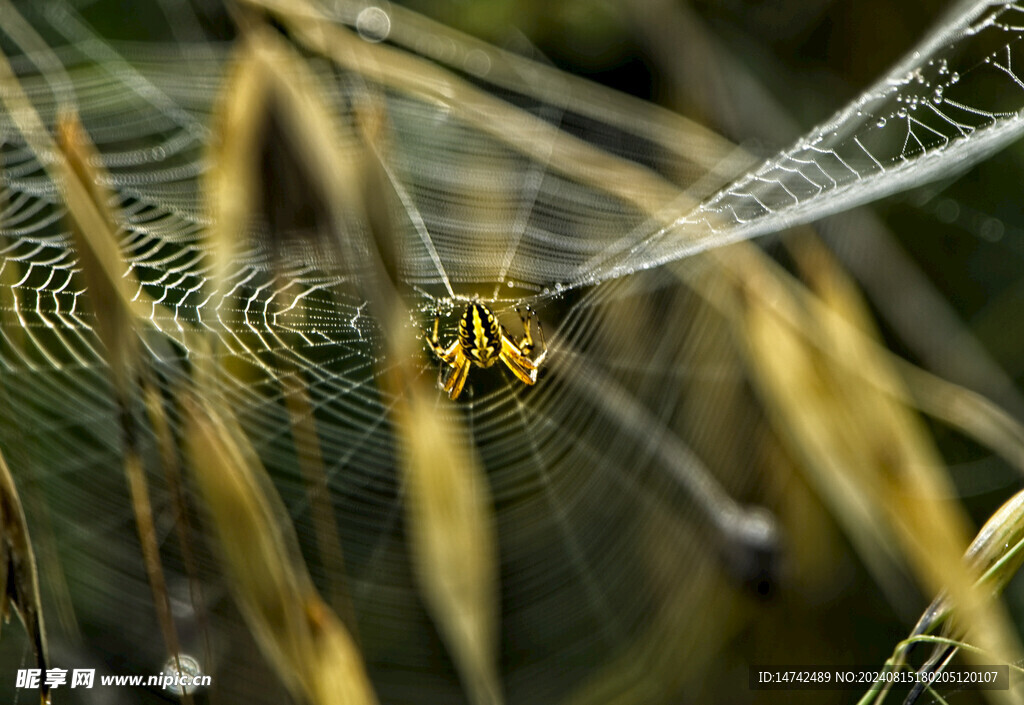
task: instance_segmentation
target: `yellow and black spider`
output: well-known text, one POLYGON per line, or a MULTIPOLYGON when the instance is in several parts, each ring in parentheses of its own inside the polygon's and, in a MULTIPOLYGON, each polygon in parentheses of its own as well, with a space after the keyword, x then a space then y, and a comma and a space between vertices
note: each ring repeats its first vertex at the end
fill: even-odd
POLYGON ((459 322, 457 339, 446 348, 441 345, 438 335, 439 317, 435 316, 432 333, 429 337, 425 336, 434 354, 448 366, 447 372, 442 366, 439 376, 439 385, 453 401, 459 396, 465 384, 471 364, 487 369, 500 359, 517 378, 526 384, 533 385, 537 380, 538 370, 546 356, 547 350, 542 327, 531 308, 526 307, 527 317, 517 308, 524 330, 523 338, 519 341, 514 340, 488 307, 475 298, 469 301, 459 322), (541 352, 535 359, 531 357, 534 347, 531 326, 532 321, 537 323, 541 352))

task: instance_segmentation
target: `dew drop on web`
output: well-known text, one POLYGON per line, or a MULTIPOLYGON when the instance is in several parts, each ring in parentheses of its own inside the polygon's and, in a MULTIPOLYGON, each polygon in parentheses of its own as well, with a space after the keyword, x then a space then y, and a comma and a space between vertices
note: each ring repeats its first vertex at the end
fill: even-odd
POLYGON ((189 679, 189 685, 176 681, 166 686, 166 690, 179 696, 193 693, 197 690, 197 686, 191 684, 192 679, 204 675, 197 659, 187 654, 179 654, 176 660, 173 656, 165 663, 162 673, 165 677, 176 679, 179 673, 189 679), (180 662, 180 672, 178 667, 180 662))

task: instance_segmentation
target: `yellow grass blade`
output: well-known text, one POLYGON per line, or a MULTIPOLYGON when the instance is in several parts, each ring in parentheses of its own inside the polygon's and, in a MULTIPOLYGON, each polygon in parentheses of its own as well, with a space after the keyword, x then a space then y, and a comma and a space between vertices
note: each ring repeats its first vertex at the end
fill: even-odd
POLYGON ((311 3, 301 0, 246 0, 246 4, 273 13, 306 48, 366 77, 370 81, 443 105, 460 119, 557 171, 616 194, 652 214, 672 202, 675 216, 688 206, 676 187, 660 179, 650 170, 596 149, 579 139, 560 131, 549 123, 525 111, 510 109, 509 105, 428 61, 383 44, 370 44, 348 29, 333 24, 311 3))
POLYGON ((357 623, 355 612, 344 583, 345 570, 341 542, 331 500, 327 474, 324 467, 313 411, 313 406, 305 387, 301 371, 296 369, 282 377, 282 384, 298 461, 306 488, 320 562, 324 567, 328 582, 327 590, 333 608, 338 611, 348 629, 358 638, 357 623))
POLYGON ((319 101, 315 80, 299 55, 273 34, 251 26, 235 67, 225 87, 209 189, 217 261, 229 262, 243 239, 258 190, 252 161, 259 134, 255 124, 267 110, 275 110, 290 145, 333 210, 329 225, 335 231, 317 247, 328 249, 327 263, 341 266, 382 325, 391 370, 385 377, 385 388, 395 399, 391 412, 403 451, 410 544, 418 585, 474 704, 497 703, 503 700, 496 668, 496 542, 487 481, 471 452, 457 417, 437 414, 437 391, 419 376, 420 345, 407 325, 408 316, 395 286, 394 267, 398 261, 389 246, 390 228, 383 191, 389 182, 381 161, 383 117, 369 109, 357 135, 349 126, 337 124, 319 101))
MULTIPOLYGON (((38 574, 27 523, 16 486, 2 453, 0 453, 0 586, 4 586, 0 598, 0 616, 5 622, 9 619, 11 607, 16 612, 26 631, 36 660, 36 667, 46 672, 48 660, 42 606, 40 598, 38 574)), ((43 685, 41 691, 42 703, 49 703, 49 688, 43 685)))
POLYGON ((405 379, 403 397, 397 402, 392 416, 402 443, 409 539, 418 586, 459 670, 473 705, 488 705, 504 702, 496 667, 497 593, 496 538, 489 486, 462 423, 451 411, 437 406, 438 391, 419 379, 405 379))
POLYGON ((118 393, 125 396, 137 365, 137 337, 131 309, 131 293, 128 288, 134 281, 134 277, 125 277, 127 270, 117 241, 117 226, 110 208, 111 193, 101 185, 104 175, 98 166, 98 156, 76 115, 65 113, 58 122, 58 146, 64 158, 60 163, 64 200, 68 210, 68 220, 86 287, 89 293, 89 304, 95 316, 97 334, 104 346, 118 393))
MULTIPOLYGON (((124 467, 129 487, 145 565, 166 646, 172 658, 177 659, 180 651, 164 575, 143 461, 138 445, 136 424, 129 406, 134 394, 136 378, 144 379, 146 375, 139 356, 139 330, 143 329, 145 317, 138 314, 131 287, 138 291, 137 282, 128 270, 119 248, 115 216, 110 207, 111 193, 101 185, 107 179, 98 165, 98 154, 74 113, 64 113, 58 125, 58 147, 63 158, 60 162, 64 200, 68 210, 68 218, 89 296, 87 300, 94 313, 97 334, 103 344, 118 400, 125 443, 124 467)), ((191 702, 191 694, 185 693, 184 702, 191 702)))
MULTIPOLYGON (((873 342, 871 324, 853 290, 820 246, 803 241, 796 258, 815 286, 820 298, 814 307, 793 297, 794 289, 779 282, 774 271, 760 265, 752 247, 729 248, 727 270, 737 274, 737 285, 743 297, 740 319, 754 377, 766 405, 793 451, 801 458, 810 478, 829 501, 870 565, 875 553, 885 551, 884 534, 891 535, 899 552, 907 558, 925 589, 933 593, 948 590, 980 644, 993 658, 1014 660, 1021 650, 1004 608, 975 587, 979 573, 960 561, 970 532, 938 455, 916 415, 900 401, 910 395, 888 393, 902 387, 897 371, 882 348, 873 342)), ((1006 695, 994 691, 988 695, 998 701, 1006 695)))
POLYGON ((359 153, 352 143, 351 131, 338 126, 318 96, 327 93, 301 57, 265 27, 247 28, 220 92, 214 118, 214 131, 209 158, 210 168, 204 180, 204 192, 211 223, 208 236, 214 251, 214 288, 224 292, 224 282, 235 264, 235 257, 246 241, 247 228, 259 206, 260 170, 258 162, 267 125, 272 121, 279 125, 279 134, 288 144, 277 146, 292 150, 291 160, 304 166, 310 187, 318 190, 322 200, 333 206, 332 215, 335 241, 317 243, 320 253, 329 264, 337 265, 343 225, 361 221, 358 167, 352 156, 359 153))
POLYGON ((297 541, 285 510, 251 446, 234 420, 198 400, 187 396, 182 400, 188 420, 185 429, 188 456, 195 480, 208 512, 216 541, 233 595, 258 645, 294 697, 317 705, 370 705, 377 702, 359 652, 349 633, 317 594, 299 552, 297 541))

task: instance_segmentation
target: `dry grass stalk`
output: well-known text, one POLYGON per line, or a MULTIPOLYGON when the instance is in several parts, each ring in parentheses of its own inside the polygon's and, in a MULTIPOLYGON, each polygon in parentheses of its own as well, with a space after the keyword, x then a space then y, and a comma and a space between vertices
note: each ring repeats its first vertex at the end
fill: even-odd
MULTIPOLYGON (((291 693, 309 703, 376 703, 357 645, 348 631, 316 592, 301 557, 286 512, 245 436, 228 412, 217 412, 195 399, 185 399, 194 421, 187 431, 191 462, 212 521, 233 593, 259 645, 291 693)), ((215 115, 215 135, 204 189, 211 220, 209 236, 214 252, 214 289, 223 295, 237 255, 246 244, 248 227, 259 202, 258 157, 266 123, 273 111, 286 133, 297 137, 288 145, 300 151, 295 156, 328 192, 343 198, 346 186, 330 166, 339 148, 330 119, 316 98, 315 79, 297 56, 269 32, 258 27, 247 27, 222 91, 215 115), (329 149, 317 151, 319 144, 329 144, 329 149)), ((287 384, 285 391, 298 446, 315 448, 315 432, 305 391, 287 384)), ((336 529, 321 538, 322 549, 334 553, 329 560, 342 560, 336 529)), ((215 384, 221 370, 200 369, 200 382, 215 384)), ((298 459, 306 472, 315 459, 309 455, 298 459)), ((326 486, 321 469, 312 489, 326 486)))
POLYGON ((383 388, 394 400, 391 416, 401 448, 408 535, 417 585, 455 663, 470 701, 475 705, 498 705, 504 701, 497 665, 498 623, 497 537, 489 483, 460 415, 448 406, 438 406, 438 393, 431 374, 423 374, 420 364, 422 343, 407 323, 409 316, 397 288, 400 254, 394 249, 394 231, 388 217, 390 201, 384 189, 393 182, 386 165, 388 136, 385 113, 378 102, 360 106, 357 126, 367 154, 362 175, 366 187, 364 205, 373 245, 369 250, 368 276, 360 284, 385 328, 389 366, 382 371, 383 388))
POLYGON ((138 362, 138 343, 129 287, 138 282, 128 273, 117 239, 118 228, 109 204, 114 195, 103 186, 105 175, 99 167, 98 155, 76 115, 66 111, 58 124, 58 147, 63 158, 59 165, 64 198, 68 213, 68 222, 95 319, 96 332, 104 347, 118 393, 127 396, 138 362))
MULTIPOLYGON (((11 607, 16 612, 28 635, 36 661, 36 667, 46 672, 48 661, 42 606, 40 598, 38 574, 27 523, 17 489, 4 457, 0 453, 0 585, 4 586, 4 591, 0 595, 0 615, 5 623, 9 621, 11 607)), ((43 683, 40 693, 43 705, 49 703, 49 688, 43 683)))
POLYGON ((418 584, 475 704, 502 701, 495 665, 496 543, 486 481, 454 419, 441 424, 434 403, 436 391, 419 379, 419 345, 407 326, 408 317, 394 284, 395 255, 385 239, 392 236, 386 219, 387 207, 366 195, 366 180, 374 175, 376 185, 389 183, 377 151, 381 126, 364 124, 361 144, 352 131, 338 124, 319 100, 315 79, 298 55, 272 34, 250 27, 220 110, 221 138, 215 149, 210 185, 215 245, 220 262, 228 261, 242 239, 257 192, 251 162, 259 117, 269 109, 279 110, 279 119, 311 176, 332 205, 331 226, 335 232, 318 245, 334 250, 334 261, 341 259, 358 292, 372 304, 371 311, 383 324, 391 371, 385 377, 385 389, 394 397, 393 418, 404 452, 411 544, 418 584))
POLYGON ((1024 539, 1024 491, 1020 491, 1008 500, 990 517, 979 531, 966 552, 966 557, 982 571, 982 580, 995 591, 1001 591, 1024 562, 1024 551, 1021 546, 1024 539))
POLYGON ((208 512, 229 585, 241 611, 260 648, 292 695, 303 701, 320 705, 370 705, 377 702, 358 648, 343 625, 316 592, 300 554, 297 541, 285 509, 244 433, 227 413, 218 413, 207 403, 187 395, 181 400, 188 420, 184 434, 193 475, 208 512))
POLYGON ((492 705, 503 702, 499 676, 496 667, 497 631, 497 543, 489 485, 460 419, 437 408, 437 390, 425 383, 417 371, 392 369, 389 390, 400 392, 392 415, 402 445, 408 533, 418 587, 458 667, 471 702, 475 705, 492 705))
MULTIPOLYGON (((736 277, 742 300, 738 321, 749 350, 750 365, 769 411, 812 479, 845 524, 869 563, 873 553, 885 551, 884 534, 892 535, 928 591, 948 590, 979 643, 993 656, 1013 660, 1020 649, 1006 612, 974 586, 979 574, 960 560, 969 534, 967 518, 951 499, 956 496, 920 421, 900 400, 910 394, 892 395, 887 390, 901 388, 899 376, 880 346, 873 342, 873 329, 854 291, 822 249, 804 242, 796 256, 821 298, 819 307, 808 307, 746 248, 732 248, 720 259, 736 277), (879 533, 865 522, 879 521, 885 532, 879 533)), ((997 700, 1007 696, 994 691, 989 694, 997 700)))
POLYGON ((328 581, 328 591, 333 608, 338 610, 346 626, 358 641, 358 626, 354 609, 344 584, 345 569, 341 542, 330 497, 330 488, 324 467, 312 404, 303 381, 302 373, 297 369, 281 378, 299 465, 301 469, 309 500, 318 553, 328 581))
POLYGON ((184 566, 189 579, 190 596, 196 613, 200 632, 204 638, 206 662, 210 662, 209 625, 206 606, 199 577, 197 560, 194 554, 190 537, 191 529, 180 463, 175 439, 160 391, 147 380, 143 389, 144 402, 148 418, 158 446, 161 462, 171 492, 174 509, 174 524, 181 549, 184 566))
POLYGON ((538 117, 517 109, 428 61, 382 44, 369 44, 347 29, 333 24, 311 3, 300 0, 269 1, 245 0, 246 4, 273 13, 305 47, 364 77, 371 82, 413 95, 428 102, 441 104, 458 118, 500 141, 545 164, 554 171, 593 185, 603 191, 612 192, 646 212, 654 213, 670 204, 674 216, 694 203, 682 197, 677 187, 659 179, 653 172, 634 163, 599 150, 565 133, 538 117))
MULTIPOLYGON (((986 521, 965 553, 965 563, 978 571, 980 575, 977 586, 982 593, 991 592, 993 596, 998 595, 1024 563, 1024 491, 1020 491, 1006 502, 986 521)), ((911 635, 886 663, 889 668, 901 666, 917 637, 934 633, 940 625, 942 636, 956 639, 965 636, 965 628, 952 619, 956 605, 944 591, 927 608, 912 631, 911 635)), ((945 644, 935 644, 931 655, 921 668, 923 673, 932 673, 941 670, 956 654, 958 647, 951 643, 945 644)), ((918 684, 904 702, 914 703, 924 688, 918 684)), ((882 688, 875 702, 880 703, 888 693, 889 688, 882 688)))
MULTIPOLYGON (((280 123, 283 133, 292 137, 288 146, 296 151, 293 158, 308 171, 310 183, 341 203, 359 204, 361 200, 349 155, 356 152, 349 133, 339 128, 319 98, 320 87, 314 74, 306 67, 302 58, 266 28, 256 27, 247 30, 235 55, 220 93, 214 116, 214 133, 203 191, 211 221, 208 237, 214 249, 214 289, 226 294, 226 282, 236 265, 236 257, 247 241, 247 229, 258 206, 260 138, 271 115, 280 123)), ((357 214, 336 212, 340 225, 356 220, 357 214)), ((320 243, 322 250, 339 247, 339 241, 320 243)))
MULTIPOLYGON (((69 223, 79 257, 82 274, 90 294, 88 301, 94 313, 97 334, 103 344, 119 405, 125 444, 124 468, 129 486, 145 565, 164 640, 172 658, 179 659, 180 649, 170 605, 141 452, 138 445, 138 432, 131 408, 136 379, 144 380, 146 376, 140 356, 139 332, 145 319, 139 312, 130 287, 139 285, 128 271, 118 245, 116 220, 109 206, 113 195, 101 185, 107 181, 98 164, 98 156, 87 135, 75 115, 66 112, 58 125, 58 146, 61 156, 62 185, 69 223)), ((191 694, 184 693, 183 700, 191 703, 191 694)), ((142 380, 144 390, 152 385, 142 380)))

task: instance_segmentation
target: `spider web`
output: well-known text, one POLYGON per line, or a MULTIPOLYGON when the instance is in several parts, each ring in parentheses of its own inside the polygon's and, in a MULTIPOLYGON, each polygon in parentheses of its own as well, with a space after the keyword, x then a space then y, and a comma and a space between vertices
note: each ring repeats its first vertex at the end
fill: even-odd
MULTIPOLYGON (((632 644, 652 639, 669 654, 684 655, 690 641, 715 640, 697 615, 678 616, 678 605, 725 606, 718 567, 704 536, 730 536, 748 515, 732 497, 754 496, 753 478, 729 469, 752 466, 756 451, 735 443, 729 458, 695 452, 711 445, 716 419, 696 409, 699 399, 741 398, 735 361, 709 351, 726 333, 668 270, 640 271, 736 240, 778 230, 884 195, 989 153, 1018 135, 1024 92, 1013 68, 1023 14, 1015 3, 965 3, 907 60, 850 106, 792 148, 707 198, 692 161, 639 130, 597 123, 568 98, 539 101, 509 85, 489 84, 486 59, 440 37, 418 37, 419 54, 458 67, 464 78, 536 116, 534 151, 481 129, 451 105, 381 84, 394 141, 387 165, 401 207, 402 279, 421 326, 437 311, 456 314, 459 298, 482 295, 515 335, 513 305, 530 302, 549 325, 550 361, 539 385, 529 391, 502 372, 474 370, 457 405, 438 396, 437 414, 464 417, 490 482, 501 546, 502 674, 509 702, 548 702, 576 691, 602 666, 614 668, 632 644), (559 161, 552 124, 683 183, 657 217, 614 189, 602 188, 559 161), (668 613, 676 640, 654 636, 668 613)), ((205 15, 186 4, 164 0, 179 35, 144 43, 102 39, 88 17, 103 6, 57 2, 20 8, 47 42, 48 55, 0 38, 34 107, 51 129, 62 101, 75 105, 106 169, 119 218, 121 251, 152 305, 143 339, 161 387, 169 396, 203 353, 189 342, 196 329, 217 337, 218 362, 232 366, 237 382, 205 391, 235 408, 286 504, 306 550, 314 529, 282 389, 290 377, 308 389, 344 551, 344 576, 311 554, 306 557, 319 587, 345 581, 358 617, 364 655, 382 701, 459 702, 458 682, 418 598, 408 565, 390 400, 380 389, 380 330, 349 282, 302 252, 285 252, 283 265, 257 243, 239 255, 226 292, 211 294, 212 267, 199 188, 212 113, 231 47, 201 33, 205 15)), ((30 524, 37 525, 46 596, 55 607, 50 637, 61 664, 116 669, 101 656, 126 653, 121 670, 156 674, 165 662, 120 467, 121 439, 116 406, 57 188, 7 114, 0 114, 2 343, 3 449, 25 485, 30 524), (68 616, 60 591, 72 594, 76 620, 68 616)), ((247 643, 216 579, 210 578, 215 645, 195 612, 181 557, 168 539, 164 557, 186 652, 210 654, 217 688, 268 703, 281 697, 255 657, 232 656, 247 643)), ((367 87, 368 77, 315 62, 332 111, 351 119, 348 96, 367 87)), ((166 540, 175 531, 170 489, 154 472, 158 527, 166 540)), ((363 7, 336 3, 331 21, 355 27, 363 7)), ((397 46, 407 39, 396 11, 392 39, 397 46)), ((701 276, 700 258, 684 262, 687 276, 701 276)), ((213 558, 202 556, 202 576, 218 574, 213 558)), ((423 354, 422 375, 436 375, 436 363, 423 354)), ((455 317, 447 315, 442 336, 450 341, 455 317)), ((145 438, 147 456, 158 454, 154 439, 145 438)), ((750 421, 753 411, 734 411, 731 418, 750 421)), ((673 698, 670 684, 650 700, 673 698)))

